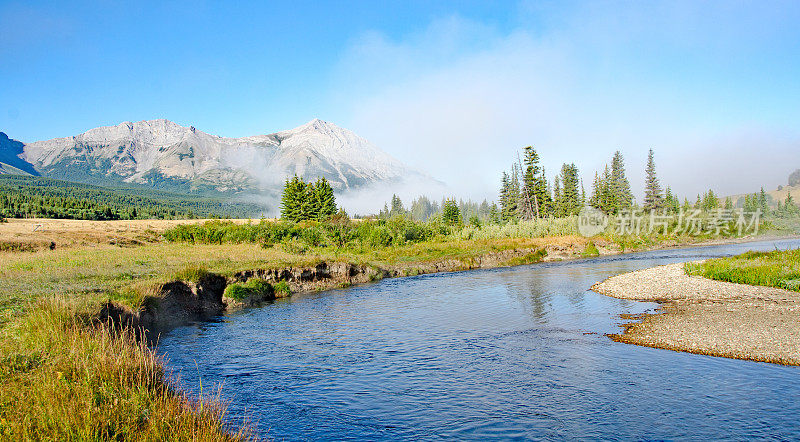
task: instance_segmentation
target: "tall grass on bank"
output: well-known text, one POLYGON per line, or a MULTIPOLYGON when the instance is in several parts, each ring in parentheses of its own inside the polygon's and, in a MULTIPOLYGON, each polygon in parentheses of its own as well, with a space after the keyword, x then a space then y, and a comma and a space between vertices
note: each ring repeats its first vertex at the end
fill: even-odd
POLYGON ((280 243, 290 250, 295 251, 323 247, 350 248, 380 248, 436 241, 480 239, 531 238, 577 235, 577 217, 572 217, 512 222, 503 225, 493 224, 474 226, 448 225, 436 219, 425 222, 419 222, 403 216, 397 216, 384 220, 366 220, 358 222, 343 221, 327 222, 304 222, 298 223, 263 220, 257 223, 237 224, 227 221, 209 221, 202 224, 179 225, 166 231, 163 236, 169 241, 208 244, 239 243, 258 243, 268 247, 280 243))
POLYGON ((0 339, 0 440, 193 440, 212 441, 249 439, 250 435, 243 430, 234 430, 224 424, 224 406, 217 400, 195 400, 173 390, 161 366, 161 360, 142 342, 135 339, 131 330, 115 331, 106 326, 93 324, 77 310, 74 302, 43 300, 24 317, 3 329, 0 339))
POLYGON ((577 220, 577 216, 568 216, 570 217, 558 218, 535 219, 525 221, 511 222, 504 224, 489 224, 478 227, 469 226, 462 229, 458 234, 463 239, 489 239, 512 238, 536 238, 552 236, 560 236, 579 235, 577 220))
POLYGON ((688 274, 721 281, 780 288, 795 291, 800 291, 800 249, 784 251, 760 252, 750 251, 734 257, 713 259, 698 263, 687 263, 684 268, 688 274))

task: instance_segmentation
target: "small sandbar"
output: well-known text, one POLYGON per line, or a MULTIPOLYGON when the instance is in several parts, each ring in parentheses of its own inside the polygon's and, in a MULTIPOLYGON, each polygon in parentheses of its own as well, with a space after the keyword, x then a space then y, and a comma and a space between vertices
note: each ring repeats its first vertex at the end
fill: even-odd
POLYGON ((780 289, 722 282, 685 274, 682 262, 633 272, 612 277, 591 287, 594 291, 608 296, 625 299, 661 302, 662 306, 659 313, 646 315, 638 322, 627 324, 623 333, 610 336, 616 341, 645 346, 717 356, 800 366, 800 293, 780 289))

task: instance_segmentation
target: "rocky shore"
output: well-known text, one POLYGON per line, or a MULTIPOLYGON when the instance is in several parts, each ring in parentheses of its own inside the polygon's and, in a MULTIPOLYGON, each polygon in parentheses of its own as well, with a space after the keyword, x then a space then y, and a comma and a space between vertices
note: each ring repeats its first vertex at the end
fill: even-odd
POLYGON ((624 325, 624 333, 611 335, 615 341, 658 348, 732 358, 800 366, 800 293, 780 289, 722 282, 685 274, 683 263, 656 267, 615 276, 593 286, 594 291, 608 296, 625 299, 658 302, 662 304, 659 312, 635 318, 640 320, 624 325))

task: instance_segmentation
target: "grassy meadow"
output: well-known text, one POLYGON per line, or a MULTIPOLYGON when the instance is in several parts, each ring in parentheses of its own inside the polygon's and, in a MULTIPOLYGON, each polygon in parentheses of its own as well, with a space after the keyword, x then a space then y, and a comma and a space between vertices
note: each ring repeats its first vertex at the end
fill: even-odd
POLYGON ((780 288, 795 291, 800 291, 800 249, 795 250, 763 252, 750 251, 734 257, 713 259, 698 263, 686 263, 685 268, 688 274, 716 280, 737 283, 780 288))

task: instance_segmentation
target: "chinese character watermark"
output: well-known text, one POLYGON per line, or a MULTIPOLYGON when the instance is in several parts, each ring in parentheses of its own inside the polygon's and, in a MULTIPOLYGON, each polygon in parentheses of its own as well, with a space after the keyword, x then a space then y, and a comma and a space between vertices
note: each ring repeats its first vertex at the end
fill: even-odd
POLYGON ((677 213, 668 213, 664 211, 653 211, 633 210, 623 211, 616 215, 610 216, 595 208, 587 206, 580 211, 578 221, 578 230, 581 235, 589 237, 602 233, 611 225, 615 234, 624 235, 660 234, 665 235, 688 235, 692 236, 703 235, 711 236, 757 234, 760 224, 760 219, 762 212, 758 210, 747 212, 742 209, 719 209, 709 212, 704 212, 698 209, 681 210, 677 213))

